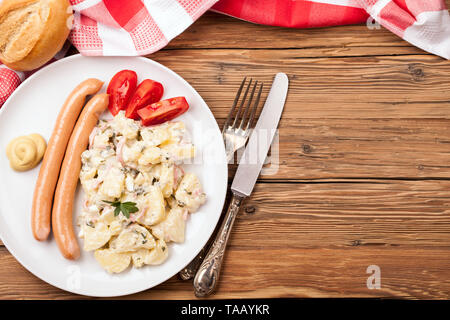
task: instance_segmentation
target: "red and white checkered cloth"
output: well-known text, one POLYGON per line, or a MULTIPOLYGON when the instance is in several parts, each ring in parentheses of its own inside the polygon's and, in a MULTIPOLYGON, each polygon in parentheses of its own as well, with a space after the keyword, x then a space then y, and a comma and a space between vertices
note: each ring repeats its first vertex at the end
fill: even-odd
POLYGON ((120 55, 133 56, 150 54, 164 47, 171 40, 182 32, 214 4, 218 0, 71 0, 75 14, 74 21, 74 27, 70 35, 70 40, 83 55, 120 55))
MULTIPOLYGON (((371 17, 396 34, 413 44, 425 50, 450 60, 450 19, 444 0, 221 0, 213 8, 214 10, 256 23, 289 27, 316 27, 360 23, 371 23, 368 18, 371 17)), ((83 55, 125 55, 130 56, 150 54, 164 47, 171 40, 182 32, 207 10, 215 4, 218 0, 70 0, 74 10, 74 25, 69 39, 83 55)), ((13 72, 0 64, 0 107, 14 90, 28 74, 13 72)))
POLYGON ((302 28, 361 23, 367 23, 369 27, 373 27, 372 18, 397 35, 416 46, 439 56, 450 59, 450 17, 444 0, 307 0, 221 0, 212 9, 245 20, 262 24, 302 28))

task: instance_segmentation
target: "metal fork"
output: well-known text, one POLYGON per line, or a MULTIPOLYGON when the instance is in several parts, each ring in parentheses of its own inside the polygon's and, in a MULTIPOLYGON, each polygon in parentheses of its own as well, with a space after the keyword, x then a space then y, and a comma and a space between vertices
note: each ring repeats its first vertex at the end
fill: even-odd
POLYGON ((241 94, 246 81, 245 77, 241 84, 234 101, 223 128, 222 133, 224 139, 227 158, 227 162, 230 163, 230 161, 233 157, 236 151, 245 145, 251 132, 251 130, 256 111, 261 95, 263 83, 260 84, 256 99, 252 107, 251 107, 255 92, 258 85, 258 81, 255 81, 249 98, 245 107, 243 108, 247 98, 253 79, 250 79, 233 121, 233 116, 241 94))
MULTIPOLYGON (((243 89, 246 83, 247 77, 245 77, 242 82, 234 100, 232 107, 228 115, 222 131, 226 151, 227 163, 229 163, 233 158, 236 151, 245 146, 246 143, 253 127, 253 122, 260 99, 263 87, 263 83, 261 82, 255 101, 252 106, 252 102, 258 85, 258 81, 255 81, 248 100, 247 98, 253 79, 250 78, 243 97, 239 105, 236 114, 235 111, 237 106, 243 89), (245 108, 244 105, 247 99, 247 101, 245 108), (239 121, 239 127, 237 125, 239 121)), ((179 273, 180 278, 183 280, 188 280, 194 277, 208 250, 215 238, 215 234, 213 234, 208 243, 204 246, 196 257, 183 269, 179 273)))

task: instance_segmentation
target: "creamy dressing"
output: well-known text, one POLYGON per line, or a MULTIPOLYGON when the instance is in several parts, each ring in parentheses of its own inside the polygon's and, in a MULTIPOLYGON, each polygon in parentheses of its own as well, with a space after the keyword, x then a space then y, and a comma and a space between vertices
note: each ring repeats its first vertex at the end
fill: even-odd
POLYGON ((80 180, 86 197, 81 215, 78 219, 81 230, 79 236, 84 239, 84 250, 95 251, 95 256, 98 261, 108 272, 115 273, 124 271, 131 263, 136 267, 162 263, 168 256, 167 242, 184 242, 185 222, 188 214, 196 211, 207 200, 197 176, 191 173, 185 173, 181 166, 182 161, 194 157, 195 147, 185 139, 186 130, 183 122, 167 122, 157 126, 143 127, 140 122, 126 118, 122 110, 111 121, 100 120, 90 137, 89 148, 81 155, 82 165, 80 180), (126 216, 122 211, 115 213, 117 207, 111 203, 131 202, 138 210, 126 216))

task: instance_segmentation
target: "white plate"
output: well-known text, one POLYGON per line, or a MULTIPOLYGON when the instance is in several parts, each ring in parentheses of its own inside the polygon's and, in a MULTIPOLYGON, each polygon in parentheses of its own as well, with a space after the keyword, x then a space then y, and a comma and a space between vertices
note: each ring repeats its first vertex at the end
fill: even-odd
MULTIPOLYGON (((182 78, 164 66, 149 59, 134 57, 85 57, 75 55, 53 63, 39 71, 26 80, 12 95, 0 111, 0 236, 7 248, 24 267, 41 279, 61 289, 79 294, 93 296, 116 296, 129 294, 148 289, 161 283, 173 276, 192 260, 205 244, 215 228, 223 207, 227 185, 227 168, 222 137, 216 122, 207 105, 197 92, 182 78), (186 226, 186 238, 184 244, 169 244, 169 257, 161 266, 147 266, 139 269, 131 268, 121 274, 111 275, 102 269, 93 256, 93 252, 83 252, 80 260, 70 261, 62 257, 53 238, 45 242, 38 242, 33 238, 30 225, 30 215, 33 191, 40 167, 27 172, 18 173, 11 169, 5 153, 5 149, 9 141, 18 136, 34 133, 40 133, 48 140, 51 134, 58 112, 67 95, 79 83, 89 77, 94 77, 105 81, 104 90, 112 76, 123 68, 137 71, 139 82, 147 77, 163 83, 165 89, 164 98, 179 96, 185 96, 190 105, 190 110, 179 118, 185 122, 187 129, 192 135, 192 141, 196 146, 198 154, 194 164, 184 165, 186 172, 194 172, 198 175, 207 196, 207 201, 198 211, 190 216, 186 226)), ((74 216, 80 212, 82 191, 78 188, 74 216)))

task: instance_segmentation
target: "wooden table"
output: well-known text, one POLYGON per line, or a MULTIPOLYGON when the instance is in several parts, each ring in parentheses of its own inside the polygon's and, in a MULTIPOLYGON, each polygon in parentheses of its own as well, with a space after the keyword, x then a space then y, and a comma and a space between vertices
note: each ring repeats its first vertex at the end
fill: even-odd
MULTIPOLYGON (((279 169, 276 175, 260 177, 252 196, 245 204, 235 224, 224 263, 220 286, 213 298, 321 297, 450 298, 450 62, 414 47, 384 29, 370 30, 365 26, 348 26, 308 30, 297 30, 255 25, 214 13, 207 13, 163 50, 149 57, 174 70, 194 86, 210 106, 220 126, 224 121, 242 77, 247 75, 270 83, 275 73, 280 71, 289 74, 290 88, 284 113, 280 124, 279 169), (369 265, 377 265, 381 271, 381 289, 367 289, 367 270, 369 265)), ((1 245, 0 250, 0 299, 45 298, 70 299, 80 297, 55 288, 38 279, 26 270, 1 245)), ((194 299, 191 283, 173 278, 158 287, 124 298, 151 299, 194 299)))

